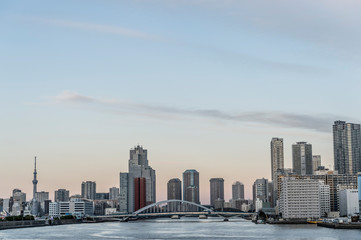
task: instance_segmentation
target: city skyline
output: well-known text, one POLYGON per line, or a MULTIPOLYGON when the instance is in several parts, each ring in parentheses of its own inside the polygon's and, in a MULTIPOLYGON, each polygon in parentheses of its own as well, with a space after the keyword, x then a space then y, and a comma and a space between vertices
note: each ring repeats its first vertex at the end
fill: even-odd
POLYGON ((1 165, 0 198, 7 198, 13 189, 18 188, 27 193, 28 199, 32 194, 32 183, 33 156, 37 156, 37 191, 47 191, 53 199, 53 191, 64 188, 72 194, 80 194, 82 181, 95 181, 98 192, 107 192, 112 187, 119 187, 119 172, 128 172, 128 150, 137 143, 148 149, 152 168, 157 170, 157 200, 167 199, 167 182, 174 177, 183 180, 182 173, 188 169, 197 169, 200 177, 200 202, 209 203, 209 178, 224 178, 225 200, 232 199, 232 183, 239 181, 245 185, 245 198, 252 198, 252 185, 256 179, 271 178, 270 140, 274 137, 283 138, 284 168, 292 168, 292 144, 303 141, 312 142, 312 154, 322 156, 322 165, 333 170, 334 161, 332 124, 337 120, 360 124, 360 54, 359 43, 361 39, 359 28, 361 2, 352 0, 342 2, 331 0, 293 2, 277 1, 170 1, 163 0, 111 1, 65 1, 50 3, 44 0, 26 1, 16 0, 0 2, 1 56, 0 95, 2 114, 0 121, 0 161, 1 165))

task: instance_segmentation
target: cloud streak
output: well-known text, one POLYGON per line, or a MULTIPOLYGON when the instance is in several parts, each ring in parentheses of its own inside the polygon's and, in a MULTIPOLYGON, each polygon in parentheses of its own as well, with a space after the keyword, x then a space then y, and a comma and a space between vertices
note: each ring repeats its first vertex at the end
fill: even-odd
POLYGON ((150 105, 126 101, 112 100, 104 99, 81 95, 75 92, 69 91, 65 91, 51 98, 57 103, 86 104, 113 112, 126 114, 140 115, 160 119, 178 119, 182 117, 200 117, 215 120, 232 121, 234 122, 260 124, 270 127, 279 127, 305 129, 320 132, 330 132, 331 130, 330 125, 336 120, 340 118, 336 116, 327 114, 311 115, 290 113, 274 111, 262 111, 230 113, 224 111, 213 109, 188 109, 172 107, 150 105))
POLYGON ((125 37, 142 39, 145 40, 159 41, 163 40, 160 37, 132 29, 115 26, 101 24, 89 23, 74 21, 55 19, 44 18, 32 17, 30 20, 51 25, 59 26, 64 27, 70 28, 90 31, 110 34, 123 36, 125 37))

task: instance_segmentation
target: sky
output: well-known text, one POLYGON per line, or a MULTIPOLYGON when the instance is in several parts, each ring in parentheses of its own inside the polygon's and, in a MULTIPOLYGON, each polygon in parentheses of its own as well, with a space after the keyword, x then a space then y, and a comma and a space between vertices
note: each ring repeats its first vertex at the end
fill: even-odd
POLYGON ((0 2, 0 193, 0 197, 8 198, 15 187, 27 192, 29 200, 32 193, 33 156, 38 158, 38 191, 49 191, 51 199, 57 188, 70 189, 70 195, 80 193, 81 181, 97 181, 97 192, 107 192, 110 187, 119 186, 119 173, 128 171, 129 149, 139 144, 148 150, 149 163, 157 173, 157 200, 166 200, 166 184, 170 178, 181 178, 185 169, 197 169, 200 174, 201 203, 209 204, 209 179, 215 177, 225 178, 225 200, 231 199, 231 186, 236 180, 245 183, 246 198, 252 198, 252 185, 256 178, 271 178, 270 143, 272 137, 284 137, 285 167, 292 167, 291 145, 299 141, 306 141, 312 144, 313 154, 321 155, 323 166, 333 169, 332 124, 336 119, 360 124, 361 30, 361 2, 357 0, 306 0, 302 1, 270 0, 155 0, 29 1, 9 0, 0 2))

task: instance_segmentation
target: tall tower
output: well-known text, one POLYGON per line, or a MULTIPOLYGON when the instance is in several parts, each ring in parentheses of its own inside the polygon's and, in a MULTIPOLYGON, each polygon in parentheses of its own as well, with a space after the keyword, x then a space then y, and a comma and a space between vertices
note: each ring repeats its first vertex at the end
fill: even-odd
POLYGON ((284 153, 283 142, 283 138, 272 138, 270 145, 271 149, 271 175, 272 181, 275 181, 277 178, 276 174, 278 169, 283 170, 284 168, 284 153))
POLYGON ((343 121, 335 121, 333 127, 333 133, 334 155, 334 169, 338 171, 339 174, 355 174, 361 170, 361 135, 360 124, 347 123, 343 121))
POLYGON ((37 190, 37 184, 38 182, 37 177, 36 162, 36 157, 35 155, 34 169, 34 173, 33 171, 34 178, 32 182, 33 184, 33 199, 35 199, 37 190))
POLYGON ((232 200, 244 199, 244 184, 238 181, 236 181, 232 186, 232 200))
POLYGON ((215 201, 219 199, 222 200, 224 200, 224 179, 222 178, 212 178, 208 181, 210 181, 210 204, 211 206, 215 206, 215 201))
POLYGON ((130 150, 129 168, 128 181, 128 211, 133 212, 135 208, 135 189, 134 182, 135 184, 134 178, 145 178, 146 201, 145 206, 156 202, 156 177, 155 170, 149 166, 149 162, 147 156, 147 150, 142 147, 138 145, 133 149, 130 150))
POLYGON ((312 151, 312 145, 305 142, 296 142, 298 143, 292 145, 293 163, 293 170, 296 174, 301 175, 311 175, 313 174, 312 151))
POLYGON ((192 169, 184 171, 183 174, 183 200, 200 204, 199 195, 199 172, 193 169, 192 169))

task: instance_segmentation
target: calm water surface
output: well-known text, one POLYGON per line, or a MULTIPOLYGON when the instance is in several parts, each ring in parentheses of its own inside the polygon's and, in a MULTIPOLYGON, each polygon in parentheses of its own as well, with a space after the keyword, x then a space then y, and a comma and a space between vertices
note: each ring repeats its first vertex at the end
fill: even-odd
POLYGON ((4 230, 0 230, 0 239, 183 239, 189 239, 193 240, 200 239, 225 239, 229 240, 236 239, 296 239, 301 240, 314 239, 319 240, 350 239, 361 239, 361 230, 337 230, 318 227, 314 225, 271 225, 257 224, 241 219, 232 219, 228 222, 224 222, 219 218, 212 218, 205 220, 200 220, 196 218, 182 218, 178 220, 164 219, 159 219, 139 221, 123 223, 119 222, 88 224, 54 226, 31 228, 4 230))

